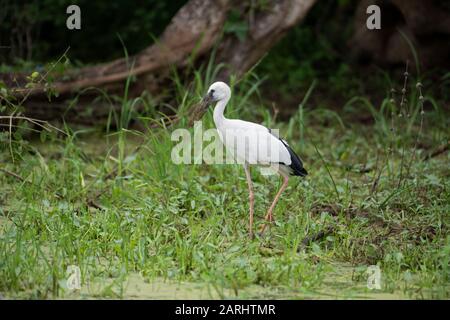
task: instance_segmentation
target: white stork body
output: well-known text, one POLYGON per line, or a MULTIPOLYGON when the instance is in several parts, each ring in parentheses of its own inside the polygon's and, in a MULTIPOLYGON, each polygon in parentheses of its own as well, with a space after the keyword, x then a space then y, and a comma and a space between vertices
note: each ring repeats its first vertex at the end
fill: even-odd
POLYGON ((261 125, 249 122, 239 120, 223 119, 223 127, 216 124, 220 139, 229 151, 235 156, 239 163, 246 163, 254 165, 269 165, 283 163, 287 165, 291 164, 290 154, 283 144, 280 139, 271 134, 267 128, 261 125))
MULTIPOLYGON (((284 177, 284 182, 267 213, 266 218, 270 223, 273 219, 272 212, 283 190, 287 187, 289 175, 305 176, 307 173, 302 164, 300 159, 288 145, 285 141, 272 133, 271 130, 259 124, 235 119, 226 119, 223 113, 231 95, 231 90, 224 82, 216 82, 211 85, 205 98, 206 102, 213 101, 217 101, 214 111, 214 121, 220 137, 228 152, 231 152, 238 162, 243 164, 245 171, 249 189, 250 197, 250 236, 253 237, 253 217, 254 197, 252 183, 249 169, 249 165, 272 166, 284 177)), ((263 225, 261 232, 264 231, 266 225, 263 225)))

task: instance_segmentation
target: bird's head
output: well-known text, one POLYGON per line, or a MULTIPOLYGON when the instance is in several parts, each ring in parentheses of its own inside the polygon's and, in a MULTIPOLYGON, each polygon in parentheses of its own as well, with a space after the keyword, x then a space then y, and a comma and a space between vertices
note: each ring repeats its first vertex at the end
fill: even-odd
POLYGON ((209 88, 207 93, 203 99, 202 102, 206 108, 208 104, 214 102, 222 100, 227 99, 229 98, 231 94, 231 90, 227 84, 223 82, 214 82, 209 88))

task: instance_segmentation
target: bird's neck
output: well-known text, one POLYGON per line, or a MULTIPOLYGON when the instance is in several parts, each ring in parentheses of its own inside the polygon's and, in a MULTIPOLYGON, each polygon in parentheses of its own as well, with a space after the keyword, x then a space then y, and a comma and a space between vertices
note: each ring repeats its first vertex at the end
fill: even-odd
POLYGON ((218 101, 214 109, 213 117, 216 127, 219 128, 223 125, 223 123, 226 119, 224 115, 224 110, 229 100, 229 97, 226 97, 225 99, 218 101))

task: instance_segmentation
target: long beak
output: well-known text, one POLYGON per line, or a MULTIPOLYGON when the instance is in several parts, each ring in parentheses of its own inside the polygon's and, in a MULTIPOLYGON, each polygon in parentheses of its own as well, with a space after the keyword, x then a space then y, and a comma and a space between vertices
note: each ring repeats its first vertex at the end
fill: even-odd
POLYGON ((202 107, 205 109, 207 108, 212 101, 212 95, 210 94, 208 94, 204 96, 201 102, 202 107))

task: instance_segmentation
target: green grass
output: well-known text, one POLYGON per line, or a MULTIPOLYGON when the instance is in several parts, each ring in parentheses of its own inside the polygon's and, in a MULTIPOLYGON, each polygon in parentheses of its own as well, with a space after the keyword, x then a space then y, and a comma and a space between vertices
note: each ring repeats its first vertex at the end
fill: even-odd
MULTIPOLYGON (((303 159, 309 174, 306 179, 293 178, 274 212, 276 222, 262 238, 248 239, 248 197, 244 171, 239 165, 174 165, 169 155, 175 143, 170 140, 171 129, 150 129, 146 134, 128 129, 129 117, 136 117, 133 106, 146 101, 123 98, 123 113, 116 116, 118 131, 107 133, 65 128, 67 136, 53 134, 29 141, 22 139, 25 129, 19 129, 11 140, 7 132, 1 132, 0 170, 0 294, 8 298, 93 298, 162 297, 157 295, 130 295, 126 284, 138 274, 143 283, 179 283, 182 289, 196 284, 206 286, 211 297, 264 298, 384 298, 433 298, 448 299, 450 295, 449 277, 450 237, 448 231, 450 205, 448 152, 426 160, 422 160, 449 140, 449 116, 432 98, 425 95, 426 112, 420 129, 420 107, 413 84, 409 90, 410 117, 399 117, 397 108, 387 98, 381 106, 374 106, 368 99, 355 97, 339 112, 310 105, 306 96, 290 122, 275 120, 259 97, 257 79, 250 75, 236 85, 232 101, 226 112, 229 117, 240 117, 277 127, 303 159), (381 266, 383 288, 375 293, 366 288, 366 268, 371 265, 381 266), (68 265, 80 266, 82 276, 82 291, 70 292, 65 286, 68 265), (324 230, 331 232, 304 245, 303 240, 324 230), (371 120, 362 122, 355 119, 366 114, 371 120)), ((266 178, 253 169, 256 205, 256 224, 260 224, 280 182, 276 177, 266 178)), ((179 127, 185 127, 188 107, 197 102, 207 86, 198 72, 195 82, 188 88, 177 82, 178 109, 182 118, 179 127)), ((205 129, 214 127, 210 110, 203 120, 205 129)), ((315 95, 313 83, 307 95, 315 95)), ((155 122, 146 118, 141 121, 150 125, 155 122)), ((194 290, 190 298, 201 297, 194 290)))

